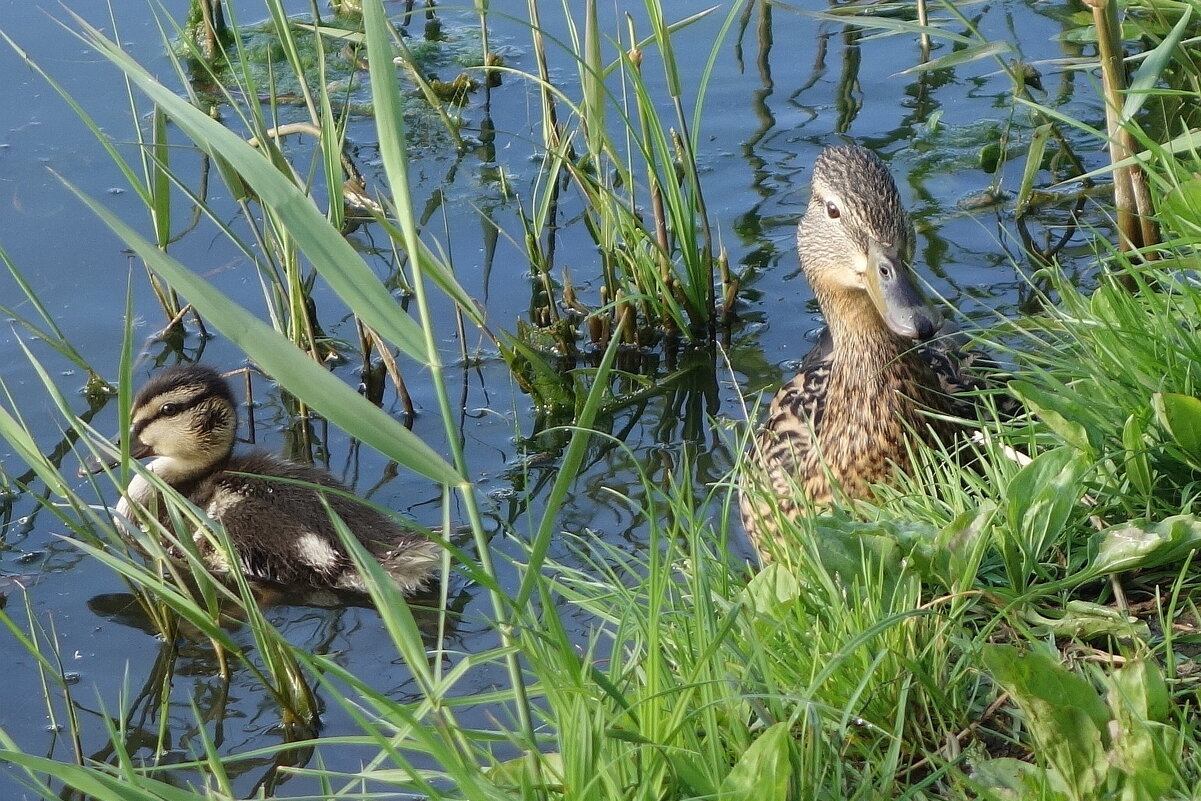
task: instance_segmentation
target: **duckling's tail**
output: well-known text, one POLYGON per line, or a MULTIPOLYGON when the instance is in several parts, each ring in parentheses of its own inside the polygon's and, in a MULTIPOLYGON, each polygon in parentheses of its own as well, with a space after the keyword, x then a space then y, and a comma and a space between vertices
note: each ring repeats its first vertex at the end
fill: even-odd
POLYGON ((415 537, 411 540, 398 545, 392 549, 380 559, 382 565, 402 593, 407 595, 415 593, 425 587, 442 561, 442 549, 439 544, 423 537, 415 537))

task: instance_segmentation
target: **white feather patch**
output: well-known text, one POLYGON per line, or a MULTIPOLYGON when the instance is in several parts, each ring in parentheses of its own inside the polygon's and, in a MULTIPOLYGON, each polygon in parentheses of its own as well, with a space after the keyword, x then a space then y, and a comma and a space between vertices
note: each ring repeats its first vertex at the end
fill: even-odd
POLYGON ((296 542, 296 547, 303 562, 317 570, 324 571, 331 571, 338 567, 340 560, 340 554, 327 540, 311 532, 307 532, 299 536, 296 542))

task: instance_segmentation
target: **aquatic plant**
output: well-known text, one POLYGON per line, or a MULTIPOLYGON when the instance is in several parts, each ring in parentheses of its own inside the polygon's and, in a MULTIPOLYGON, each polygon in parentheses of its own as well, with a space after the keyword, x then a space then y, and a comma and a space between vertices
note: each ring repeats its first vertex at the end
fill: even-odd
MULTIPOLYGON (((670 373, 678 346, 713 347, 719 328, 729 322, 738 288, 714 239, 700 175, 698 151, 702 136, 702 110, 718 47, 736 18, 738 4, 732 6, 709 53, 706 69, 698 87, 685 89, 679 76, 673 35, 714 12, 714 8, 672 23, 658 0, 644 4, 651 34, 642 36, 628 14, 627 29, 611 37, 621 48, 607 57, 595 1, 588 0, 581 15, 568 3, 561 9, 571 40, 552 44, 565 51, 577 74, 572 87, 551 79, 548 65, 550 42, 542 33, 539 7, 530 3, 530 21, 541 101, 543 149, 539 179, 520 211, 525 252, 536 279, 529 320, 519 323, 516 335, 505 340, 505 356, 537 403, 558 415, 574 406, 581 354, 620 340, 629 354, 665 351, 670 373), (577 214, 595 248, 596 262, 591 268, 559 266, 560 221, 577 214), (657 61, 665 72, 666 98, 657 97, 642 73, 657 61), (573 281, 572 270, 596 289, 591 299, 573 281)), ((629 373, 647 372, 647 365, 627 357, 629 373)))

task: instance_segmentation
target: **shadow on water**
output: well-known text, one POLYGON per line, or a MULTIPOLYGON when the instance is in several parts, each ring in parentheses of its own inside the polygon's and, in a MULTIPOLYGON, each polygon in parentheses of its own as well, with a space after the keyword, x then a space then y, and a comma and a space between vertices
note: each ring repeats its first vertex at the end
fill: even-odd
MULTIPOLYGON (((284 769, 304 768, 320 750, 311 742, 324 731, 320 718, 314 726, 278 724, 278 713, 262 693, 261 678, 238 660, 220 661, 209 639, 185 620, 138 593, 104 593, 88 598, 87 607, 99 619, 139 631, 157 640, 153 658, 138 660, 148 665, 140 687, 118 710, 92 708, 75 698, 75 714, 81 718, 102 719, 122 736, 87 756, 94 761, 112 763, 129 758, 154 766, 180 786, 186 786, 191 773, 187 765, 197 754, 195 743, 206 739, 219 753, 242 754, 248 737, 268 755, 240 757, 225 763, 230 775, 252 798, 261 791, 269 795, 291 776, 284 769), (151 615, 148 604, 159 606, 151 615)), ((344 650, 366 628, 378 628, 371 601, 362 594, 332 590, 306 590, 260 582, 254 585, 255 596, 274 624, 305 652, 344 661, 351 658, 344 650)), ((409 599, 412 616, 430 654, 465 649, 465 634, 456 627, 472 595, 465 587, 453 591, 443 608, 439 592, 431 589, 409 599)), ((235 604, 225 604, 221 626, 238 637, 244 611, 235 604)), ((422 692, 404 681, 385 693, 400 704, 419 701, 422 692)), ((246 649, 253 649, 252 641, 241 638, 246 649)))
MULTIPOLYGON (((186 633, 186 626, 179 625, 180 635, 165 642, 160 638, 141 687, 113 718, 111 710, 92 709, 76 701, 76 716, 104 720, 122 734, 88 755, 89 761, 114 764, 129 757, 141 763, 160 767, 160 773, 181 787, 200 778, 184 766, 196 756, 191 744, 203 737, 221 752, 241 745, 241 737, 230 737, 229 726, 241 723, 245 713, 241 691, 251 698, 258 695, 257 687, 236 672, 224 675, 208 640, 186 633), (178 684, 187 688, 187 699, 172 697, 172 691, 178 684), (175 707, 194 709, 194 719, 174 711, 175 707)), ((273 749, 273 756, 243 758, 226 763, 232 778, 251 783, 250 795, 262 790, 270 795, 286 777, 279 769, 305 767, 316 753, 313 745, 305 743, 292 748, 273 749)), ((95 596, 88 601, 89 608, 100 618, 137 629, 157 638, 156 627, 133 594, 120 593, 95 596)), ((282 744, 308 742, 317 732, 300 727, 276 725, 265 727, 257 738, 264 747, 273 739, 282 744)), ((67 791, 63 798, 87 798, 67 791)))

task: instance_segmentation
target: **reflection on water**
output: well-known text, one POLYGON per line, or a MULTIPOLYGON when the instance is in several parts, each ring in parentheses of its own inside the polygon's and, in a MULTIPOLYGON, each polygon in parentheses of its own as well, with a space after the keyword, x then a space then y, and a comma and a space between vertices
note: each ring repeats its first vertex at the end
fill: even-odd
MULTIPOLYGON (((644 548, 637 469, 659 484, 687 464, 698 494, 723 478, 731 463, 735 423, 803 357, 820 322, 794 256, 794 226, 806 203, 809 168, 821 147, 846 135, 874 148, 890 163, 919 228, 919 270, 939 293, 971 319, 990 325, 996 315, 1032 311, 1027 251, 1087 266, 1073 228, 1093 210, 1085 195, 1050 198, 1034 217, 1015 225, 1005 194, 1017 185, 1032 123, 1013 100, 1014 86, 992 61, 906 73, 925 57, 917 39, 879 38, 765 2, 747 2, 716 61, 699 134, 701 164, 715 236, 740 284, 737 321, 718 353, 650 346, 622 353, 621 402, 606 411, 559 519, 561 530, 594 532, 621 549, 644 548), (1004 140, 995 174, 981 170, 981 150, 1004 140), (986 194, 1002 201, 990 206, 973 202, 986 194)), ((223 754, 291 742, 263 685, 236 659, 225 678, 211 644, 182 626, 168 640, 113 575, 60 538, 67 530, 30 495, 46 491, 10 451, 0 465, 0 595, 7 614, 53 626, 69 670, 80 674, 72 696, 85 733, 81 754, 113 760, 104 723, 125 720, 124 746, 149 762, 187 761, 209 737, 223 754)), ((0 52, 0 106, 11 110, 0 140, 0 243, 87 361, 112 378, 119 362, 126 285, 132 285, 139 337, 164 331, 137 369, 187 358, 232 369, 244 359, 228 342, 176 326, 118 244, 47 175, 47 165, 144 229, 145 213, 121 188, 123 180, 75 116, 11 52, 0 52)), ((459 280, 486 309, 490 326, 507 331, 531 315, 544 288, 521 255, 519 207, 533 191, 541 116, 534 87, 508 76, 500 86, 484 85, 463 110, 463 149, 426 146, 412 153, 413 192, 428 241, 452 257, 459 280)), ((540 510, 570 433, 530 406, 488 339, 457 325, 445 304, 437 312, 451 393, 460 405, 456 429, 487 504, 498 554, 522 562, 527 510, 540 510)), ((315 459, 380 504, 437 526, 441 492, 299 414, 294 402, 257 379, 251 437, 289 457, 315 459)), ((386 642, 376 611, 350 602, 314 607, 293 596, 268 608, 267 615, 292 642, 333 658, 395 699, 416 698, 410 675, 386 642)), ((117 141, 133 139, 121 82, 30 3, 11 7, 0 24, 77 97, 117 141)), ((338 371, 439 448, 443 430, 428 377, 402 361, 381 381, 380 347, 372 343, 338 371)), ((0 724, 28 750, 68 760, 76 746, 45 730, 49 713, 35 666, 14 642, 3 644, 13 652, 12 679, 0 692, 0 724)), ((171 250, 253 311, 266 309, 254 263, 224 246, 211 221, 199 221, 171 250)), ((1055 40, 1064 23, 1032 3, 981 7, 980 29, 1016 43, 1022 59, 1035 64, 1081 55, 1077 46, 1055 40)), ((581 226, 582 200, 565 195, 557 211, 549 258, 593 309, 600 304, 596 247, 581 226)), ((53 465, 72 458, 72 438, 40 420, 51 405, 21 350, 0 348, 0 373, 53 465)), ((50 366, 78 413, 102 431, 119 430, 115 407, 104 395, 84 395, 85 373, 22 328, 12 332, 50 366)), ((449 659, 495 646, 481 594, 462 589, 453 596, 455 627, 428 644, 449 659)), ((523 17, 525 2, 493 0, 492 44, 515 69, 536 72, 523 17)), ((407 261, 372 224, 359 224, 347 237, 404 302, 407 261)), ((166 75, 165 61, 142 0, 113 2, 123 36, 138 59, 166 75)), ((314 753, 302 747, 232 765, 239 793, 274 792, 280 765, 308 765, 314 753)), ((365 337, 330 292, 315 287, 313 318, 331 343, 359 343, 365 337)), ((1074 72, 1044 64, 1042 101, 1096 118, 1074 72)), ((349 152, 369 189, 385 185, 369 123, 351 123, 349 152)), ((705 52, 722 22, 718 13, 679 32, 680 52, 705 52)), ((323 734, 355 730, 345 710, 324 709, 323 734)), ((475 24, 472 14, 443 8, 437 34, 475 24)), ((183 147, 172 156, 181 172, 203 175, 203 160, 183 147)), ((0 301, 24 317, 35 312, 8 284, 0 301)), ((700 84, 703 57, 682 62, 689 92, 700 84)), ((354 770, 356 753, 321 753, 326 765, 354 770)), ((573 67, 552 46, 550 76, 566 76, 573 67)), ((288 140, 284 152, 306 164, 308 144, 288 140)), ((547 33, 565 41, 564 20, 546 14, 547 33)), ((654 53, 647 53, 642 75, 662 81, 654 53)), ((250 652, 254 641, 230 621, 231 636, 250 652)), ((571 546, 556 542, 554 558, 576 562, 571 546)), ((235 198, 209 197, 234 217, 235 198)), ((303 778, 292 776, 288 793, 312 789, 303 778)), ((615 35, 626 25, 621 15, 603 21, 615 35)), ((98 487, 97 503, 116 499, 112 487, 98 487)), ((1062 178, 1072 165, 1053 162, 1048 174, 1062 178)), ((488 686, 483 672, 460 692, 488 686)), ((929 57, 946 55, 947 45, 935 43, 929 57)))
MULTIPOLYGON (((94 710, 80 704, 76 714, 83 716, 115 715, 114 722, 120 721, 121 737, 87 756, 96 762, 112 762, 129 757, 141 763, 168 766, 190 761, 196 754, 194 746, 202 736, 221 750, 243 738, 229 729, 239 727, 248 703, 262 704, 261 684, 243 672, 223 673, 209 641, 184 625, 178 625, 178 636, 158 642, 143 681, 121 709, 94 710), (172 698, 172 690, 180 685, 187 689, 184 698, 172 698), (195 710, 193 717, 185 714, 189 707, 195 710)), ((311 745, 278 751, 274 757, 241 759, 229 765, 232 777, 247 778, 256 788, 274 789, 280 779, 279 767, 303 767, 314 755, 311 745)), ((157 627, 134 595, 123 593, 96 595, 87 604, 98 617, 155 635, 157 627)), ((313 732, 267 722, 259 727, 258 745, 311 739, 313 732)), ((173 772, 178 780, 204 785, 203 778, 184 768, 173 772)), ((337 620, 331 620, 323 627, 330 631, 323 642, 326 648, 334 641, 337 620)), ((278 713, 268 708, 263 710, 265 721, 278 720, 278 713)))
MULTIPOLYGON (((218 752, 240 754, 248 749, 297 744, 296 748, 273 748, 270 756, 241 758, 229 764, 230 773, 251 797, 262 788, 268 793, 290 776, 279 769, 304 767, 317 752, 309 741, 325 732, 323 721, 328 712, 337 718, 338 709, 328 709, 317 692, 319 718, 314 725, 280 725, 280 711, 264 691, 261 676, 240 660, 221 660, 209 639, 195 627, 160 605, 151 612, 152 599, 130 593, 101 593, 86 600, 88 609, 99 619, 142 632, 155 642, 134 665, 130 664, 122 706, 97 709, 76 698, 75 714, 81 718, 110 719, 122 733, 119 743, 107 742, 89 756, 91 760, 114 763, 127 757, 146 764, 168 766, 188 762, 198 754, 198 738, 207 739, 218 752)), ((304 652, 330 658, 346 668, 357 669, 351 650, 354 642, 379 630, 373 607, 364 595, 330 590, 310 591, 258 583, 254 594, 267 611, 270 621, 304 652)), ((413 617, 430 653, 461 650, 467 645, 456 624, 472 596, 463 588, 449 595, 449 603, 442 608, 438 591, 430 591, 409 600, 413 617)), ((253 664, 254 640, 241 628, 242 609, 233 603, 222 606, 222 627, 230 632, 253 664)), ((396 702, 416 702, 421 696, 398 661, 393 664, 405 679, 378 688, 396 702)), ((196 780, 185 767, 171 773, 180 781, 196 780)), ((352 757, 323 755, 326 763, 352 757)), ((375 673, 377 679, 387 680, 386 674, 375 673)))

